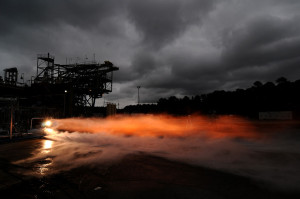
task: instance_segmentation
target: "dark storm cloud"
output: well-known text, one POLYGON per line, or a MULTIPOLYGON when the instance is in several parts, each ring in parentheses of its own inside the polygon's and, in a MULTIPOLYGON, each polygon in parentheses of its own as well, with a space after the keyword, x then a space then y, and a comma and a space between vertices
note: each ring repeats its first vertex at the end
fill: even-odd
POLYGON ((32 30, 30 31, 40 32, 40 34, 51 34, 56 33, 67 27, 72 27, 86 31, 96 31, 99 33, 106 35, 117 34, 116 29, 113 25, 120 25, 112 22, 111 18, 117 16, 117 13, 121 13, 122 7, 122 3, 112 0, 101 0, 97 1, 93 0, 82 1, 78 0, 62 0, 64 1, 56 0, 52 1, 48 0, 44 1, 34 0, 23 1, 17 0, 4 0, 0 2, 0 25, 1 27, 0 34, 5 35, 16 34, 15 38, 20 40, 23 38, 22 31, 32 30))
POLYGON ((136 102, 137 86, 142 86, 141 91, 142 102, 154 102, 160 97, 192 95, 210 92, 217 89, 232 89, 249 87, 257 80, 264 82, 276 80, 279 76, 284 76, 291 80, 299 79, 300 69, 300 33, 299 16, 300 1, 294 0, 281 1, 277 0, 184 0, 125 0, 121 1, 111 0, 43 0, 0 0, 0 62, 1 70, 7 67, 17 66, 29 77, 35 73, 36 54, 49 52, 55 55, 57 63, 65 63, 66 58, 73 61, 87 57, 91 58, 94 54, 99 62, 110 60, 121 69, 114 74, 114 88, 112 94, 104 97, 108 99, 124 101, 124 105, 136 102))
MULTIPOLYGON (((114 1, 103 0, 99 1, 90 0, 86 1, 74 0, 68 0, 62 1, 56 0, 52 1, 48 0, 44 1, 34 0, 23 1, 17 0, 4 0, 0 2, 0 35, 4 38, 0 42, 4 47, 19 49, 24 52, 32 50, 56 50, 60 48, 58 42, 70 33, 71 28, 84 31, 88 34, 93 31, 99 32, 103 35, 111 35, 116 33, 115 28, 112 24, 107 22, 122 6, 114 1)), ((73 38, 75 43, 77 38, 73 38)))
POLYGON ((245 24, 241 29, 233 30, 224 37, 224 44, 225 48, 223 52, 224 61, 228 63, 232 67, 239 67, 252 65, 255 66, 263 66, 270 63, 294 58, 300 55, 296 52, 300 50, 300 40, 299 36, 300 30, 299 21, 300 17, 298 16, 288 20, 283 20, 279 18, 270 16, 262 16, 264 17, 259 17, 245 24))
POLYGON ((299 20, 299 16, 296 15, 290 18, 281 18, 264 13, 258 17, 252 16, 250 20, 246 20, 239 26, 233 27, 229 32, 220 34, 223 43, 219 46, 220 56, 217 53, 210 56, 204 56, 200 53, 190 54, 184 52, 174 54, 166 58, 164 64, 170 68, 169 73, 161 73, 160 77, 157 74, 143 80, 144 85, 149 88, 164 88, 165 92, 171 91, 177 87, 177 93, 184 95, 191 95, 203 93, 211 91, 215 89, 229 89, 246 88, 252 85, 253 81, 260 80, 264 82, 269 81, 274 81, 281 76, 285 76, 294 80, 299 78, 300 70, 299 66, 300 62, 299 49, 300 51, 300 39, 299 35, 300 31, 299 20))
POLYGON ((202 93, 206 91, 209 91, 212 86, 216 87, 222 78, 223 78, 224 74, 219 72, 217 69, 218 64, 213 62, 212 60, 206 60, 203 58, 193 58, 186 56, 179 56, 177 57, 173 57, 168 60, 169 66, 169 70, 158 70, 154 72, 155 74, 151 76, 151 78, 144 80, 143 84, 150 88, 160 88, 171 89, 176 88, 181 90, 180 93, 184 95, 189 95, 202 93))
MULTIPOLYGON (((67 57, 72 57, 74 61, 76 57, 86 57, 86 54, 98 53, 102 55, 102 49, 108 45, 113 37, 117 37, 120 31, 123 27, 117 22, 117 13, 121 13, 122 3, 111 0, 104 0, 98 1, 90 0, 86 1, 72 0, 63 0, 65 1, 56 0, 52 1, 48 0, 44 1, 34 0, 23 1, 17 0, 4 0, 0 2, 0 58, 2 67, 11 67, 11 58, 7 56, 8 53, 12 57, 16 57, 27 56, 29 61, 23 62, 25 60, 15 59, 14 66, 18 66, 20 70, 30 74, 34 66, 36 54, 49 52, 60 58, 59 62, 67 57), (101 43, 101 49, 98 47, 101 43)), ((107 59, 105 56, 103 59, 107 59)))
POLYGON ((131 0, 128 6, 129 13, 129 17, 143 36, 144 42, 151 47, 161 47, 165 45, 169 42, 177 38, 180 34, 184 32, 189 25, 193 24, 197 24, 201 23, 201 18, 209 12, 212 8, 214 4, 215 0, 204 0, 200 1, 194 0, 188 0, 184 1, 178 0, 167 0, 163 1, 157 0, 131 0))
POLYGON ((102 0, 100 1, 89 0, 85 1, 77 0, 63 0, 65 1, 56 0, 52 1, 48 0, 43 1, 37 0, 29 0, 25 1, 15 0, 1 0, 0 5, 0 16, 1 34, 7 34, 11 32, 15 29, 24 26, 28 28, 35 28, 42 27, 50 25, 56 26, 57 25, 70 24, 74 26, 78 26, 84 28, 91 28, 96 25, 102 20, 106 18, 106 16, 110 16, 114 14, 119 6, 115 1, 102 0))
POLYGON ((154 56, 149 52, 140 52, 135 55, 135 56, 133 60, 132 66, 134 71, 140 74, 144 74, 144 75, 156 68, 158 64, 157 64, 154 56))

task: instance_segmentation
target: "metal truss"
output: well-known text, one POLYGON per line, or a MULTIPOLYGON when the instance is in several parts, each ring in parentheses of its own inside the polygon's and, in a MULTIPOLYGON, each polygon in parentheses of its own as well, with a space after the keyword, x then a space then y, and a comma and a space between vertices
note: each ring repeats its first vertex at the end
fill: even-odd
POLYGON ((37 75, 34 80, 34 84, 50 85, 55 87, 57 92, 68 92, 72 93, 73 97, 72 101, 73 101, 74 106, 87 107, 94 107, 97 98, 101 98, 103 94, 107 94, 112 91, 112 82, 113 72, 119 69, 118 67, 114 66, 111 62, 107 61, 101 64, 94 61, 90 62, 79 63, 69 64, 61 65, 63 64, 54 64, 54 56, 48 55, 38 55, 37 62, 37 75))

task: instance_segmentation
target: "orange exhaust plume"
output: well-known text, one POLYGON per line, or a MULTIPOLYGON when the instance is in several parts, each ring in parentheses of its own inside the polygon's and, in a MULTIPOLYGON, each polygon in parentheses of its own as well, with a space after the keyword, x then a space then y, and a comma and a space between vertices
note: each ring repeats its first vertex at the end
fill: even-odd
POLYGON ((205 136, 213 138, 233 137, 248 138, 257 138, 259 134, 255 132, 255 129, 251 122, 241 118, 233 116, 221 116, 216 118, 212 118, 196 115, 176 117, 168 115, 118 115, 114 117, 104 118, 79 118, 59 119, 55 120, 56 126, 55 124, 54 129, 72 132, 103 133, 128 136, 142 136, 173 137, 198 136, 205 136))

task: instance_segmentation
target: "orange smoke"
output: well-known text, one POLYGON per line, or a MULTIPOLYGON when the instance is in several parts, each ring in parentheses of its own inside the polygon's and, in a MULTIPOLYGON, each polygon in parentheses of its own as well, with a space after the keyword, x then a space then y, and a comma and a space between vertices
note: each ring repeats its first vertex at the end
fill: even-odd
POLYGON ((248 138, 255 138, 259 137, 250 121, 234 116, 222 116, 215 118, 210 118, 197 115, 176 117, 168 115, 135 115, 131 116, 125 115, 118 115, 118 116, 107 118, 79 118, 61 119, 55 120, 56 125, 54 128, 58 130, 62 130, 71 132, 106 133, 118 135, 133 136, 154 136, 161 137, 168 136, 166 137, 197 136, 205 136, 213 138, 233 137, 248 138))

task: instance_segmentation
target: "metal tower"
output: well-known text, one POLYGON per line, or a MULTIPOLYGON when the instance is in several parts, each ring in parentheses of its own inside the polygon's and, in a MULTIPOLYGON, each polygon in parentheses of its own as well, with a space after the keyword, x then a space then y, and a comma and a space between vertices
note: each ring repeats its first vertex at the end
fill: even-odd
POLYGON ((55 57, 49 54, 49 53, 47 54, 38 54, 37 57, 37 72, 36 76, 34 80, 35 83, 47 82, 48 83, 53 83, 54 76, 54 72, 55 68, 54 65, 54 61, 55 57))
POLYGON ((112 91, 112 84, 113 72, 119 69, 118 67, 114 66, 111 62, 107 61, 101 64, 94 61, 90 62, 79 63, 69 64, 54 64, 54 56, 47 54, 41 54, 37 56, 37 75, 35 78, 33 83, 35 87, 40 86, 44 87, 44 91, 46 90, 49 95, 56 96, 60 95, 65 97, 67 95, 73 99, 67 101, 72 102, 72 106, 77 107, 94 107, 97 98, 101 98, 103 94, 107 94, 112 91))

